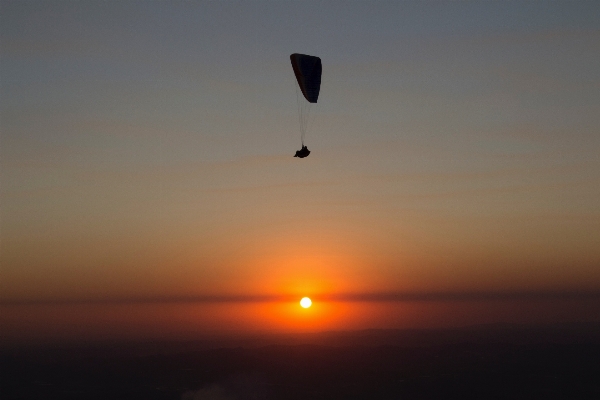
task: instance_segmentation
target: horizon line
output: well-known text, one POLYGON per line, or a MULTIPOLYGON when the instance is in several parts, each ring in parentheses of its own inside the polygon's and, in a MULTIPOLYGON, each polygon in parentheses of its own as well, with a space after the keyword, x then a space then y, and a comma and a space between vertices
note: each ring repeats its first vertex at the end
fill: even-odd
POLYGON ((219 303, 256 303, 279 302, 293 302, 298 301, 305 296, 309 297, 315 302, 427 302, 450 301, 500 301, 523 300, 571 300, 600 299, 600 289, 595 290, 576 290, 502 291, 426 292, 366 292, 362 293, 358 292, 322 294, 290 295, 251 295, 247 294, 233 295, 200 295, 178 296, 142 296, 120 297, 68 298, 57 299, 45 298, 23 299, 0 299, 0 306, 41 305, 128 304, 219 303))

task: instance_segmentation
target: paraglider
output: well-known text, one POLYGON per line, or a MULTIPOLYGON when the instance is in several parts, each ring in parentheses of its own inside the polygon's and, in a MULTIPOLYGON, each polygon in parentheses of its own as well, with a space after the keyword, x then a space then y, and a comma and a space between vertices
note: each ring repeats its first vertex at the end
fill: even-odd
POLYGON ((295 153, 294 157, 304 158, 307 157, 310 153, 306 146, 303 145, 301 150, 296 151, 296 155, 295 153))
POLYGON ((311 105, 317 103, 320 91, 322 70, 321 59, 318 57, 295 53, 290 56, 291 62, 298 86, 296 88, 301 136, 302 149, 297 151, 294 157, 305 158, 311 153, 304 144, 304 139, 310 123, 310 117, 311 105), (298 88, 302 94, 302 98, 298 92, 298 88))

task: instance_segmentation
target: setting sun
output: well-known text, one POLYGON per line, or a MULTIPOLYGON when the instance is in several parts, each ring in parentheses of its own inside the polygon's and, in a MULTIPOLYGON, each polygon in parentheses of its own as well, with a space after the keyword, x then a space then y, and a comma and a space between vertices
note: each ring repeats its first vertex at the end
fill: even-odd
POLYGON ((300 304, 303 308, 309 308, 312 304, 311 298, 305 297, 301 299, 300 304))

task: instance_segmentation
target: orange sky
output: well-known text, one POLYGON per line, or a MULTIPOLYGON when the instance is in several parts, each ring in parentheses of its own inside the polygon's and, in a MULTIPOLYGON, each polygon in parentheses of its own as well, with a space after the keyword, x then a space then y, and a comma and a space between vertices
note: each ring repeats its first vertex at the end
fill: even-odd
POLYGON ((323 4, 318 16, 297 5, 214 3, 191 4, 83 3, 72 5, 7 2, 0 17, 2 83, 0 153, 0 332, 6 340, 78 337, 189 337, 206 332, 297 331, 460 325, 494 322, 549 322, 598 320, 600 291, 600 80, 600 38, 596 3, 538 5, 382 3, 376 6, 323 4), (294 77, 288 59, 292 51, 318 55, 323 59, 323 84, 313 127, 306 138, 312 154, 302 161, 291 157, 299 145, 294 77), (303 311, 296 302, 305 294, 315 299, 313 308, 303 311))

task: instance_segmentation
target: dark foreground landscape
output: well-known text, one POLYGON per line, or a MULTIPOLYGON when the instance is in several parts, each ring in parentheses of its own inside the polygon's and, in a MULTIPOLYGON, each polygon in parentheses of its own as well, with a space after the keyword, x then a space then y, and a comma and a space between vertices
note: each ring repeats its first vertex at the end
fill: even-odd
POLYGON ((516 326, 488 326, 451 330, 428 330, 337 332, 314 334, 208 339, 203 341, 136 343, 107 343, 31 346, 4 346, 1 355, 1 399, 179 399, 191 400, 292 399, 442 399, 446 398, 475 399, 600 399, 600 325, 579 325, 534 327, 516 326))

